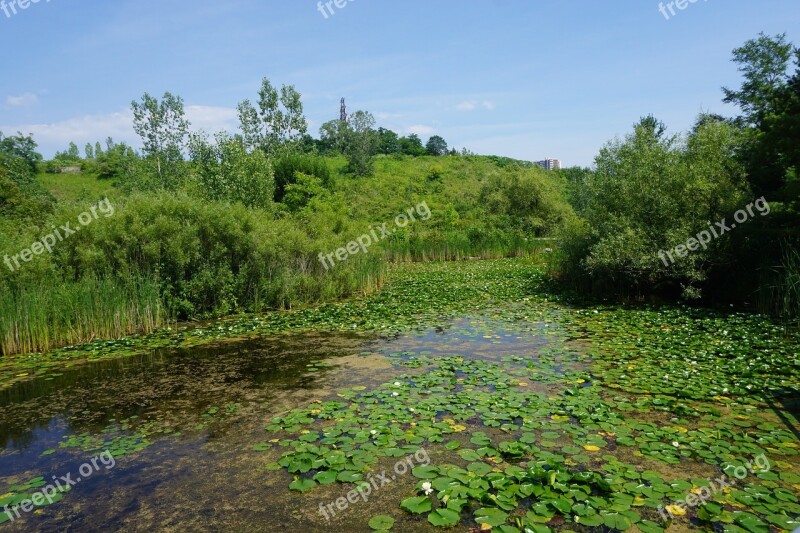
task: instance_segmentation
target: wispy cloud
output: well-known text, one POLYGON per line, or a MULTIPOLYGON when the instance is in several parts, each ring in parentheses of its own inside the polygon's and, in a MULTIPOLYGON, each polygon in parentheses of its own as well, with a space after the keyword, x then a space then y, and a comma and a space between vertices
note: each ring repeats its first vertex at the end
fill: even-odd
POLYGON ((6 96, 6 105, 10 107, 27 107, 35 105, 39 102, 39 98, 36 94, 29 92, 16 96, 12 95, 6 96))
POLYGON ((192 130, 203 130, 213 133, 219 131, 227 131, 231 132, 238 128, 238 114, 236 109, 232 108, 197 105, 192 105, 185 108, 187 119, 190 121, 192 130))
POLYGON ((422 136, 427 135, 431 135, 435 131, 433 127, 428 126, 424 125, 413 125, 406 128, 406 132, 410 134, 416 134, 422 136))
POLYGON ((402 113, 377 112, 376 114, 375 112, 375 117, 380 120, 388 120, 400 118, 404 116, 402 113))
MULTIPOLYGON (((16 131, 33 134, 43 153, 50 154, 67 147, 71 141, 81 145, 88 142, 93 143, 111 137, 118 142, 126 142, 137 147, 140 142, 132 127, 133 121, 132 113, 128 110, 118 112, 98 115, 88 115, 67 119, 59 122, 49 123, 0 125, 0 131, 16 131)), ((232 108, 197 105, 191 105, 185 107, 186 117, 191 123, 191 130, 196 131, 202 129, 210 133, 221 131, 234 131, 237 127, 238 119, 236 110, 232 108)))
POLYGON ((460 111, 473 111, 479 107, 482 107, 487 110, 494 110, 496 106, 494 102, 490 100, 484 100, 481 102, 474 100, 467 100, 469 101, 464 101, 456 105, 456 109, 460 111))

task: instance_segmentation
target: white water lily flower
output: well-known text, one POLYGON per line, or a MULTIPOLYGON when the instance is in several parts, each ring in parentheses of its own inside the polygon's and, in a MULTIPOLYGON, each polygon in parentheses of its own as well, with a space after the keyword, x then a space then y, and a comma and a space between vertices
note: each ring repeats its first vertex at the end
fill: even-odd
POLYGON ((409 408, 409 411, 413 413, 414 413, 417 411, 413 408, 409 408))
POLYGON ((675 441, 673 441, 672 444, 676 448, 680 446, 679 442, 675 441))
POLYGON ((433 491, 432 484, 429 482, 424 482, 421 487, 424 492, 426 496, 432 493, 433 491))
POLYGON ((394 392, 393 391, 392 396, 395 397, 399 396, 399 393, 398 392, 394 392))
POLYGON ((370 433, 373 435, 375 435, 379 432, 375 430, 371 430, 370 433))
POLYGON ((401 386, 402 384, 401 382, 397 381, 395 383, 394 381, 394 386, 401 386))

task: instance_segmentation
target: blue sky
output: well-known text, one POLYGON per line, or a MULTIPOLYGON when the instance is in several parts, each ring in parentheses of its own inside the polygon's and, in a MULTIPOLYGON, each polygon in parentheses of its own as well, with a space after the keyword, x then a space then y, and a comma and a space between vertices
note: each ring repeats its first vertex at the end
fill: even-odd
POLYGON ((738 86, 739 76, 730 51, 762 31, 771 34, 787 32, 791 40, 800 45, 800 6, 796 0, 700 0, 666 20, 655 0, 352 0, 326 19, 318 10, 317 0, 42 0, 8 17, 0 9, 0 130, 8 134, 18 130, 33 134, 48 157, 72 140, 81 145, 111 136, 139 145, 130 125, 129 103, 146 91, 158 95, 168 90, 183 97, 194 129, 236 129, 235 104, 245 98, 254 98, 264 75, 277 84, 294 84, 301 93, 313 135, 323 122, 338 117, 339 97, 346 96, 350 110, 363 109, 372 112, 380 125, 402 133, 440 134, 454 147, 530 160, 554 157, 569 165, 589 165, 605 141, 627 133, 638 118, 652 112, 675 132, 688 129, 701 110, 729 114, 734 111, 721 103, 721 86, 738 86))

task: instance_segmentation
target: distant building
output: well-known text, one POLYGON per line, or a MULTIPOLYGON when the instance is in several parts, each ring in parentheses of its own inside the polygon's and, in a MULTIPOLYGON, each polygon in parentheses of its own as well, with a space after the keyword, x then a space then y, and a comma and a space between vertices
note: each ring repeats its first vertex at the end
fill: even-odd
POLYGON ((561 161, 557 159, 544 159, 546 160, 534 162, 535 164, 547 170, 561 170, 561 161))

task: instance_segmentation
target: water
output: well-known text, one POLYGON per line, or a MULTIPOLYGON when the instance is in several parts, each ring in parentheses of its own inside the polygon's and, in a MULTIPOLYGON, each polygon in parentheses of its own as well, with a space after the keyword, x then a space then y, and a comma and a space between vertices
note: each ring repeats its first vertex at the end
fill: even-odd
MULTIPOLYGON (((352 334, 317 334, 287 335, 184 349, 167 350, 72 368, 55 377, 22 383, 0 393, 0 499, 3 489, 42 475, 48 483, 68 474, 73 481, 80 476, 80 465, 109 449, 113 452, 114 465, 99 463, 59 501, 0 526, 1 531, 106 531, 110 530, 249 531, 370 531, 365 522, 374 514, 397 509, 398 491, 413 492, 414 480, 410 475, 341 512, 330 523, 323 519, 318 507, 346 495, 351 486, 334 484, 301 496, 286 489, 293 477, 284 471, 268 471, 264 466, 280 457, 276 450, 257 451, 254 446, 265 441, 269 418, 298 407, 335 398, 336 391, 354 387, 371 387, 413 370, 392 364, 415 355, 430 357, 449 355, 498 360, 513 354, 538 354, 547 348, 548 324, 517 326, 498 317, 465 317, 429 331, 388 339, 352 334)), ((428 528, 411 520, 395 526, 394 531, 411 531, 428 528)), ((396 460, 383 466, 390 469, 396 460)))

